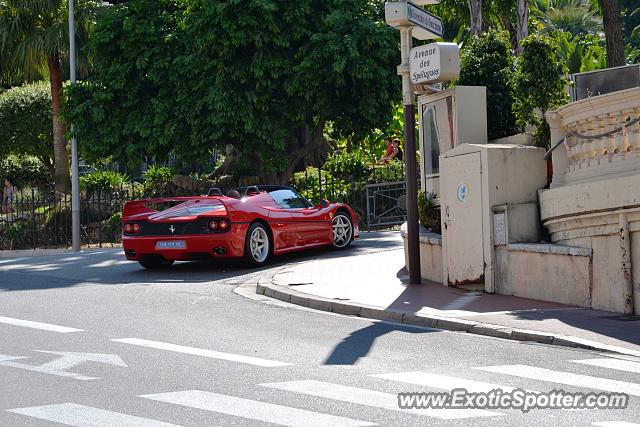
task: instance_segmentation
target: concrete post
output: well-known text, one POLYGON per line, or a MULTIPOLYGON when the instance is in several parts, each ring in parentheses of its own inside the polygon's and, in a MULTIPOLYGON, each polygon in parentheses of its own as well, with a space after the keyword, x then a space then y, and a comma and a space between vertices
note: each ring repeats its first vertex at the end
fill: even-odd
MULTIPOLYGON (((566 145, 562 144, 552 152, 553 178, 550 187, 553 188, 563 185, 565 180, 566 171, 569 165, 566 145)), ((562 119, 559 113, 552 111, 546 114, 546 118, 550 128, 551 145, 552 147, 559 141, 566 137, 566 133, 562 125, 562 119)))

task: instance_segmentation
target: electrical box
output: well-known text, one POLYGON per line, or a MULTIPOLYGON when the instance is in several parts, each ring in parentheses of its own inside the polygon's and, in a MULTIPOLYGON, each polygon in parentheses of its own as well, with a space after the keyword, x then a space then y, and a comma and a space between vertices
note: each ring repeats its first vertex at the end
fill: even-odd
POLYGON ((483 283, 487 292, 494 292, 494 242, 507 244, 511 238, 519 240, 536 237, 538 228, 537 207, 537 191, 546 185, 546 163, 544 159, 545 149, 537 147, 497 144, 464 144, 453 148, 440 156, 440 200, 442 213, 443 277, 446 285, 459 285, 483 283), (515 205, 512 210, 494 207, 515 205))
POLYGON ((487 144, 486 91, 485 86, 457 86, 437 93, 418 96, 418 111, 420 148, 421 186, 423 191, 435 193, 439 198, 440 156, 457 146, 467 143, 482 144, 487 144))

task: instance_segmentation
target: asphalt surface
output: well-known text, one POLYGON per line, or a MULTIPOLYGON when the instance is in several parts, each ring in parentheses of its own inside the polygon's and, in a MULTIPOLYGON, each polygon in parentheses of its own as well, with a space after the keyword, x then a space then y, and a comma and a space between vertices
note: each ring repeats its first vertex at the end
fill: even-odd
POLYGON ((355 244, 352 250, 340 252, 316 251, 274 259, 274 264, 263 271, 247 269, 238 263, 178 263, 169 271, 149 271, 125 260, 119 250, 92 251, 84 254, 0 260, 0 426, 12 426, 78 425, 188 425, 209 426, 254 425, 555 425, 624 425, 596 423, 640 420, 640 361, 617 359, 593 352, 522 343, 460 333, 423 329, 302 309, 282 303, 263 303, 232 292, 243 282, 245 287, 270 268, 327 257, 340 257, 348 264, 350 257, 374 251, 397 250, 402 243, 394 234, 376 234, 355 244), (631 394, 627 409, 589 410, 535 409, 527 413, 514 409, 411 411, 397 408, 397 392, 444 392, 459 386, 481 388, 492 386, 544 392, 559 389, 569 392, 623 391, 631 394))

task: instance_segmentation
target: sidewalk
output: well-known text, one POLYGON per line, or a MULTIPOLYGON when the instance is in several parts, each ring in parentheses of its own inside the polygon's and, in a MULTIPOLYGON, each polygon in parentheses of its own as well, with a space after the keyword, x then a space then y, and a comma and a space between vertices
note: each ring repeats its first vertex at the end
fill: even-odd
POLYGON ((408 274, 404 266, 404 256, 402 248, 363 255, 349 256, 348 251, 342 256, 308 262, 282 268, 272 275, 263 277, 258 284, 257 293, 321 310, 423 326, 467 332, 523 341, 531 341, 640 356, 640 318, 630 318, 614 313, 509 296, 472 291, 425 282, 421 286, 407 285, 408 274))

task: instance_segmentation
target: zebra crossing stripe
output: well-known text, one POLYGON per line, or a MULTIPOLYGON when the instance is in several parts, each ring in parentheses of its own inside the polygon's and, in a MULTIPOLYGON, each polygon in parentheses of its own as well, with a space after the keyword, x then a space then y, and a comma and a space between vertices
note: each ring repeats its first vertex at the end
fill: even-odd
POLYGON ((478 367, 471 368, 473 369, 537 380, 606 391, 613 392, 625 393, 636 396, 640 396, 640 384, 637 384, 614 380, 570 373, 525 365, 504 365, 502 366, 478 367))
POLYGON ((604 422, 596 422, 591 424, 595 426, 606 427, 640 427, 640 424, 623 421, 606 421, 604 422))
POLYGON ((458 388, 466 389, 470 392, 489 392, 496 389, 500 389, 506 392, 510 392, 516 389, 515 387, 510 387, 455 377, 436 374, 420 371, 415 371, 411 372, 407 372, 370 375, 373 377, 380 378, 392 381, 405 383, 424 386, 437 389, 450 390, 458 388))
POLYGON ((13 318, 0 316, 0 323, 4 324, 48 331, 62 333, 83 332, 84 330, 57 325, 20 319, 13 318))
POLYGON ((187 354, 204 357, 223 360, 247 364, 263 367, 276 367, 289 366, 292 364, 282 362, 241 355, 210 350, 167 343, 148 340, 135 338, 125 338, 121 339, 113 339, 110 341, 133 345, 187 354))
POLYGON ((275 424, 294 427, 324 427, 328 426, 345 427, 368 426, 377 425, 372 423, 353 419, 268 403, 199 390, 188 390, 190 391, 171 392, 138 396, 143 398, 229 415, 275 424))
POLYGON ((628 372, 640 373, 640 363, 621 359, 605 358, 601 359, 596 359, 574 360, 570 361, 573 363, 576 363, 593 366, 600 367, 628 372))
POLYGON ((311 380, 303 380, 275 383, 265 383, 260 385, 266 387, 345 402, 396 411, 443 419, 456 419, 495 416, 503 414, 477 409, 401 409, 398 405, 398 395, 383 392, 311 380))
POLYGON ((73 426, 111 427, 119 425, 131 427, 181 427, 177 425, 154 420, 101 409, 72 403, 64 403, 51 405, 30 407, 12 409, 6 410, 9 412, 53 422, 73 426))

